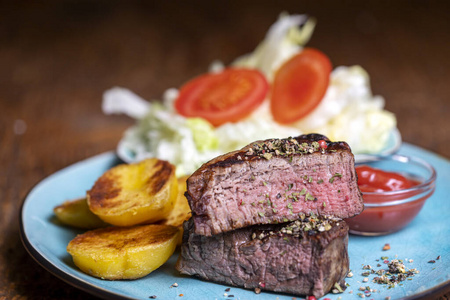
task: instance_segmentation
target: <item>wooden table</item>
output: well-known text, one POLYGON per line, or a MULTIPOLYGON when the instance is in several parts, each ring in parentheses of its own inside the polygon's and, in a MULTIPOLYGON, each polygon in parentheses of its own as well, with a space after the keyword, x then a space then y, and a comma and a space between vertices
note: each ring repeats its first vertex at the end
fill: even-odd
POLYGON ((385 97, 387 109, 395 113, 404 140, 450 158, 449 80, 450 74, 450 37, 447 2, 443 1, 358 1, 284 1, 282 5, 276 1, 254 2, 226 1, 212 4, 208 1, 181 2, 71 1, 48 1, 44 4, 31 1, 15 1, 1 3, 0 51, 0 267, 0 299, 88 299, 93 297, 63 282, 40 267, 25 251, 19 237, 19 210, 27 192, 42 179, 58 170, 83 159, 115 148, 125 129, 134 123, 124 116, 104 116, 101 110, 102 92, 114 86, 127 87, 146 99, 159 99, 166 88, 177 87, 191 77, 204 72, 213 60, 220 59, 227 63, 239 55, 252 51, 281 11, 307 13, 318 18, 318 25, 309 46, 318 48, 328 54, 335 66, 360 64, 370 73, 373 92, 385 97))

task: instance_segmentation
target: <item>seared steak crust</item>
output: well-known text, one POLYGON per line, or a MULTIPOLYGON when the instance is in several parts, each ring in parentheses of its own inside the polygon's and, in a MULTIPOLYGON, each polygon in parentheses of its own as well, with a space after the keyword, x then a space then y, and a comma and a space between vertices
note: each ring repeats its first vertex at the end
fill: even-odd
POLYGON ((312 134, 286 139, 273 139, 255 142, 239 150, 218 157, 206 163, 188 178, 186 195, 193 214, 195 234, 211 235, 257 224, 281 223, 298 219, 300 213, 311 213, 346 218, 359 214, 364 209, 361 193, 357 185, 357 177, 354 165, 354 158, 349 146, 344 142, 331 142, 324 135, 312 134), (320 139, 326 141, 326 148, 319 146, 320 139))
POLYGON ((176 267, 182 274, 198 276, 203 279, 249 289, 260 288, 264 290, 301 295, 313 295, 318 298, 329 292, 336 283, 343 284, 349 269, 349 261, 347 248, 348 240, 348 225, 342 220, 330 222, 332 227, 327 231, 312 230, 308 231, 303 228, 297 233, 292 228, 297 222, 281 224, 257 225, 233 231, 212 236, 202 236, 194 233, 194 226, 192 219, 185 223, 181 253, 176 267))

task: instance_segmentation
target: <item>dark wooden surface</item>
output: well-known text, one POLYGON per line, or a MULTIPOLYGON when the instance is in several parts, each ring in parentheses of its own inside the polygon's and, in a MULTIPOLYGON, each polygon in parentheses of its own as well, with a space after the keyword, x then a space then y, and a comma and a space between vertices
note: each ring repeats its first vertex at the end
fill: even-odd
POLYGON ((102 115, 101 100, 103 91, 117 85, 129 88, 147 99, 158 99, 166 88, 178 86, 191 77, 205 71, 212 60, 220 59, 227 63, 237 56, 252 51, 280 12, 307 13, 318 18, 318 25, 309 46, 317 47, 329 55, 335 66, 361 64, 370 74, 374 93, 385 96, 387 109, 395 113, 404 141, 418 145, 446 157, 450 158, 450 113, 449 109, 450 81, 450 29, 447 3, 434 1, 265 1, 225 1, 212 4, 208 1, 181 2, 73 1, 2 1, 0 5, 0 281, 0 299, 89 299, 93 297, 63 282, 39 266, 25 251, 19 237, 19 210, 27 192, 42 179, 60 169, 90 156, 114 149, 123 132, 133 121, 125 117, 102 115))

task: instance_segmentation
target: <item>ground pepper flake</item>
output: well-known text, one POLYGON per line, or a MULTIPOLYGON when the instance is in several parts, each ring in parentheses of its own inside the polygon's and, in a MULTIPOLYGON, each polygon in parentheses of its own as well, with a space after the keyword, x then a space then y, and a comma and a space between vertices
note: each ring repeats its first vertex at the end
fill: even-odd
POLYGON ((380 284, 386 284, 388 287, 388 289, 394 288, 397 285, 402 285, 400 282, 407 280, 413 280, 410 277, 414 276, 415 274, 420 273, 415 269, 411 269, 407 270, 404 265, 402 260, 394 259, 388 263, 388 270, 379 270, 375 272, 378 276, 373 278, 373 282, 380 284))
POLYGON ((332 292, 333 294, 342 293, 343 293, 346 288, 345 286, 341 286, 338 282, 336 282, 333 287, 332 292))
POLYGON ((402 262, 397 259, 394 259, 388 264, 389 272, 394 273, 406 273, 405 266, 402 262))
POLYGON ((252 234, 252 239, 259 239, 261 240, 269 236, 273 236, 275 235, 282 236, 284 240, 289 241, 289 239, 286 235, 291 237, 298 238, 302 235, 303 231, 312 234, 319 232, 329 231, 333 226, 338 226, 341 219, 336 218, 328 216, 318 216, 312 213, 308 215, 302 213, 298 215, 300 219, 293 221, 289 222, 289 220, 285 218, 282 220, 287 223, 287 224, 278 230, 272 231, 263 231, 257 234, 255 233, 252 234))
POLYGON ((342 174, 336 172, 329 180, 330 183, 333 183, 336 177, 337 178, 342 178, 342 174))
POLYGON ((255 155, 265 159, 270 160, 273 156, 277 156, 286 157, 292 160, 292 154, 302 154, 313 153, 319 151, 325 153, 326 148, 320 147, 319 143, 316 141, 309 143, 304 142, 300 144, 295 138, 290 137, 286 139, 273 139, 255 143, 247 150, 246 155, 249 156, 253 156, 255 155))
MULTIPOLYGON (((386 265, 387 263, 387 269, 381 269, 377 270, 373 269, 371 265, 362 265, 363 270, 371 270, 362 273, 361 275, 366 276, 362 281, 367 283, 369 280, 368 276, 372 274, 378 275, 373 278, 372 282, 383 285, 387 285, 388 290, 397 286, 403 286, 403 281, 408 280, 412 280, 412 277, 420 272, 416 269, 407 269, 401 259, 397 259, 398 255, 395 255, 395 259, 390 260, 387 256, 380 257, 386 265)), ((365 287, 361 286, 358 290, 365 293, 357 293, 358 296, 362 298, 369 297, 374 293, 378 291, 375 289, 371 289, 369 285, 365 287)), ((377 264, 377 267, 381 267, 381 264, 377 264)), ((380 261, 380 259, 376 259, 376 261, 380 261)), ((406 263, 409 259, 405 259, 406 263)), ((352 290, 348 293, 351 294, 352 290)))

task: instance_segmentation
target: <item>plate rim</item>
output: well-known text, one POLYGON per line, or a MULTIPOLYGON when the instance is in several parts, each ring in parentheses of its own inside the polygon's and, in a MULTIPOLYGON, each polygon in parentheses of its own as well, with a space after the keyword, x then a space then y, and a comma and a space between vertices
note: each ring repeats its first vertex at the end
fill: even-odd
MULTIPOLYGON (((29 239, 25 231, 24 214, 25 207, 29 201, 29 197, 38 186, 50 180, 65 171, 76 168, 82 165, 103 157, 113 160, 121 161, 121 159, 114 150, 103 152, 103 153, 92 156, 69 165, 55 172, 44 178, 31 187, 24 197, 19 212, 19 233, 22 244, 28 253, 39 265, 59 279, 74 287, 92 295, 105 299, 136 299, 133 297, 127 296, 123 294, 119 294, 104 288, 92 282, 87 281, 73 274, 64 271, 57 266, 51 261, 46 258, 32 243, 29 239)), ((410 300, 421 299, 429 299, 429 297, 436 297, 444 294, 450 291, 450 279, 448 281, 417 294, 403 297, 402 299, 410 300)), ((402 143, 433 155, 439 158, 450 162, 448 159, 426 149, 407 143, 402 143)))
POLYGON ((24 210, 30 195, 37 187, 54 177, 58 176, 62 172, 104 157, 109 157, 113 158, 118 156, 112 151, 107 151, 84 159, 69 165, 47 176, 32 186, 26 194, 21 204, 19 212, 19 234, 22 244, 29 255, 42 267, 47 271, 68 284, 85 292, 104 299, 116 299, 120 300, 127 299, 135 299, 118 294, 75 276, 60 269, 51 261, 46 258, 30 241, 25 231, 24 216, 24 210))

